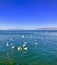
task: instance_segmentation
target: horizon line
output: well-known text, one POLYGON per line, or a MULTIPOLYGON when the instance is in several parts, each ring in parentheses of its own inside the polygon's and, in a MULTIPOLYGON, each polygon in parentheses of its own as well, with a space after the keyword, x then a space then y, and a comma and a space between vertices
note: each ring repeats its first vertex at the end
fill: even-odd
POLYGON ((40 28, 30 29, 26 29, 16 28, 12 28, 4 29, 0 29, 1 30, 57 30, 57 27, 38 27, 40 28))

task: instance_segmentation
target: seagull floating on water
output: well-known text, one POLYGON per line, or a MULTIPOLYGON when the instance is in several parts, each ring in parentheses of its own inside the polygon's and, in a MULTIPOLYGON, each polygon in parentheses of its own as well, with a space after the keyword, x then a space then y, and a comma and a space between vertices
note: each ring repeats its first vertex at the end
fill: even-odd
POLYGON ((26 36, 22 35, 22 39, 23 38, 26 36))
POLYGON ((37 41, 35 44, 36 45, 38 45, 37 41))
POLYGON ((29 49, 27 48, 26 46, 24 49, 25 51, 29 49))
POLYGON ((16 46, 12 46, 12 49, 16 48, 14 47, 16 46))
POLYGON ((22 50, 22 47, 21 46, 16 49, 21 50, 22 50))
POLYGON ((24 47, 27 45, 25 44, 21 45, 24 47))
POLYGON ((27 47, 21 47, 21 46, 17 48, 18 50, 18 51, 22 50, 26 50, 24 51, 28 50, 27 47))
POLYGON ((12 39, 11 37, 10 41, 14 40, 12 39))
POLYGON ((14 44, 9 44, 12 46, 14 44))
POLYGON ((8 42, 7 41, 6 46, 9 46, 8 42))
POLYGON ((21 46, 16 49, 21 50, 21 46))

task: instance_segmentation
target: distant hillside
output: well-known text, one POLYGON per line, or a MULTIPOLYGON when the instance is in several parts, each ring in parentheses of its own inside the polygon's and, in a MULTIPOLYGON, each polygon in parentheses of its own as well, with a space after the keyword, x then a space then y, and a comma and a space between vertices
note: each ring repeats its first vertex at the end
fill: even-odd
POLYGON ((57 30, 57 28, 37 28, 39 29, 35 29, 38 30, 57 30))

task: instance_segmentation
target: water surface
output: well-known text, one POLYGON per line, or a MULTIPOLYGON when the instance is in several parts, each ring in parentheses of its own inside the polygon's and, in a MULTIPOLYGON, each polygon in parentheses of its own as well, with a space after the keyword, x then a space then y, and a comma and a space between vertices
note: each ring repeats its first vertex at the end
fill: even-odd
POLYGON ((26 30, 28 31, 24 30, 17 31, 15 30, 16 31, 10 30, 12 31, 7 30, 9 31, 5 30, 7 31, 0 31, 0 65, 57 65, 57 31, 52 31, 54 30, 50 31, 46 31, 48 30, 45 31, 35 30, 26 30), (25 48, 21 45, 25 44, 26 42, 26 46, 24 46, 28 49, 26 50, 23 49, 25 48), (20 46, 22 47, 22 50, 20 50, 16 49, 20 46), (12 46, 14 46, 13 50, 12 47, 12 46), (7 45, 8 42, 8 47, 7 45))

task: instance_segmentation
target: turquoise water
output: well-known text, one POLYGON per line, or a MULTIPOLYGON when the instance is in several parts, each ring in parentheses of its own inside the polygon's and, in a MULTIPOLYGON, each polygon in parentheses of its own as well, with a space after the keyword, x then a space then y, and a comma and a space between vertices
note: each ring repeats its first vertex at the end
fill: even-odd
POLYGON ((0 31, 0 65, 57 65, 57 31, 42 31, 38 30, 40 31, 34 30, 30 30, 24 31, 26 30, 22 30, 18 31, 0 31), (19 49, 17 48, 20 47, 20 45, 22 49, 17 50, 19 49), (23 47, 24 44, 25 44, 27 45, 23 47), (27 48, 27 50, 23 49, 26 48, 27 48), (13 47, 15 48, 12 48, 13 47))

